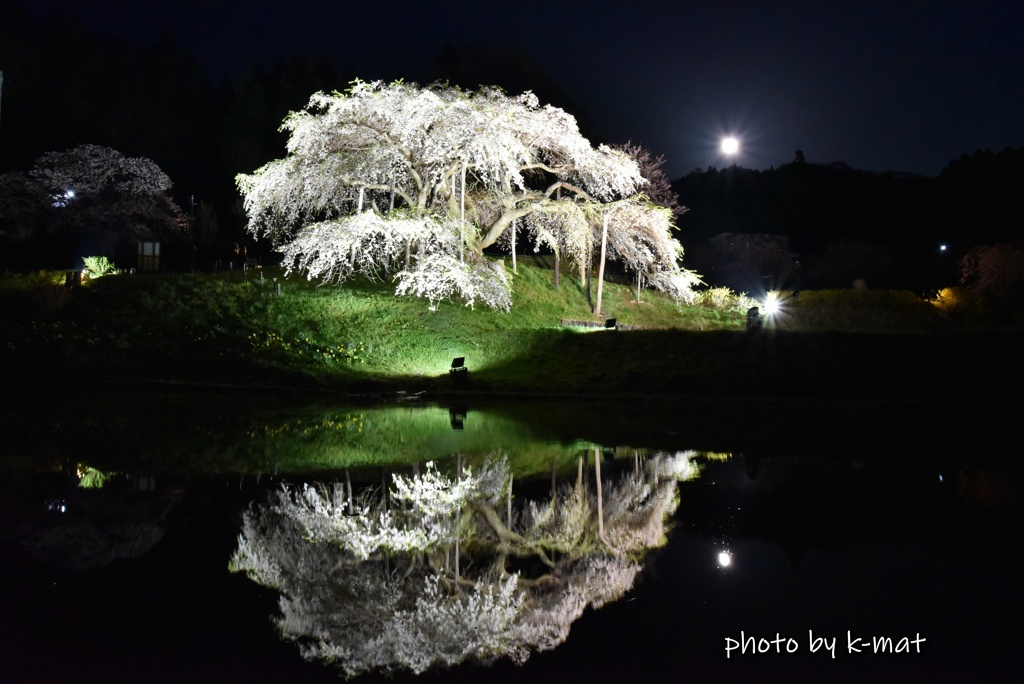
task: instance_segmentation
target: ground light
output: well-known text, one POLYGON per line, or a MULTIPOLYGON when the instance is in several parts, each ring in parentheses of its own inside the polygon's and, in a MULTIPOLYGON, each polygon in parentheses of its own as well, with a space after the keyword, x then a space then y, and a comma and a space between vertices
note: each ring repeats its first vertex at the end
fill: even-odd
POLYGON ((780 294, 775 291, 771 291, 766 294, 763 305, 763 309, 766 316, 771 316, 781 311, 781 301, 780 294))

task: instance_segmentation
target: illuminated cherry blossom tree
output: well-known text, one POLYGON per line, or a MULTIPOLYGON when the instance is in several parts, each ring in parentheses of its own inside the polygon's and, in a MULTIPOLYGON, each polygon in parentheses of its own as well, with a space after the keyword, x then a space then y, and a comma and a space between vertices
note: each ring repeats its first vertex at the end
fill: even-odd
POLYGON ((672 215, 643 196, 645 182, 638 164, 625 153, 603 146, 594 147, 580 134, 575 119, 561 109, 540 105, 533 93, 511 96, 494 87, 471 92, 449 87, 356 82, 346 93, 314 94, 305 110, 290 114, 282 128, 289 133, 288 156, 237 178, 253 235, 271 238, 283 251, 288 266, 327 282, 341 282, 356 273, 371 277, 395 273, 398 293, 424 296, 436 307, 438 301, 457 296, 471 305, 478 301, 506 311, 511 307, 510 285, 501 263, 486 260, 483 250, 508 240, 517 226, 582 269, 594 252, 607 211, 614 215, 608 237, 609 255, 649 274, 647 280, 683 297, 696 279, 677 264, 682 250, 671 235, 672 215))
POLYGON ((327 488, 309 485, 284 487, 266 505, 253 507, 246 515, 230 569, 247 573, 253 580, 281 592, 278 628, 285 638, 297 641, 305 658, 336 663, 350 677, 372 670, 421 672, 436 665, 454 665, 469 659, 485 663, 504 656, 522 664, 533 650, 549 650, 566 640, 572 623, 590 606, 597 608, 624 595, 632 587, 646 549, 665 544, 666 522, 678 504, 677 482, 695 477, 699 472, 689 453, 655 455, 604 489, 588 487, 582 478, 558 490, 549 500, 508 503, 511 478, 505 459, 489 460, 477 473, 464 468, 451 478, 430 465, 424 474, 411 477, 396 474, 388 497, 368 491, 351 510, 327 488))
POLYGON ((33 181, 47 196, 55 215, 70 229, 86 235, 103 234, 112 240, 132 240, 183 231, 185 224, 181 211, 167 194, 172 184, 168 176, 150 158, 128 157, 113 149, 97 145, 85 144, 67 150, 49 152, 38 158, 29 174, 33 181))

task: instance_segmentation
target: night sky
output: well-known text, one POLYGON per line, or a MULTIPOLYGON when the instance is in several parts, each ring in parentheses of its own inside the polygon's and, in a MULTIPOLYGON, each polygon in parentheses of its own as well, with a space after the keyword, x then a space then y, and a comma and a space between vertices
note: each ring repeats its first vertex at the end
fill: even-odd
POLYGON ((476 50, 496 61, 516 64, 525 78, 562 94, 567 110, 585 122, 596 142, 637 142, 666 157, 670 178, 709 166, 739 165, 759 170, 792 161, 798 147, 812 163, 842 161, 858 169, 935 175, 962 153, 1024 146, 1024 4, 1018 0, 839 2, 646 2, 597 3, 592 0, 500 3, 476 2, 297 0, 278 2, 247 0, 32 0, 33 11, 41 17, 58 8, 77 12, 87 28, 151 45, 170 27, 183 49, 199 57, 215 80, 235 78, 257 62, 268 67, 295 54, 332 57, 342 72, 368 80, 401 78, 425 83, 435 79, 438 59, 447 44, 467 55, 476 50), (731 161, 716 151, 721 134, 734 133, 744 142, 741 154, 731 161))

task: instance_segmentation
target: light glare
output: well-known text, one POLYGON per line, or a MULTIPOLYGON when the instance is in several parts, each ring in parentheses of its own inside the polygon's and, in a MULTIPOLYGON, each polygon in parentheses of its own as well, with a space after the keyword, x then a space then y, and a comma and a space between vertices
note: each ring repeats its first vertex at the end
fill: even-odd
POLYGON ((737 154, 739 150, 739 142, 737 138, 730 136, 722 139, 720 147, 723 154, 730 156, 737 154))
POLYGON ((730 566, 732 562, 731 555, 728 551, 721 551, 718 555, 717 559, 720 566, 724 568, 730 566))

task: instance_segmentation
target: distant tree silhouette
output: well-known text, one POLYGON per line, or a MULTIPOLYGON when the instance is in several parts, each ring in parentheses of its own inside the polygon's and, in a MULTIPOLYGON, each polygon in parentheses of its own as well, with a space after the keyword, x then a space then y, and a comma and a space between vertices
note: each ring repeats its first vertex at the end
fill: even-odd
POLYGON ((113 149, 96 145, 81 145, 68 150, 51 152, 43 155, 37 160, 29 175, 40 190, 39 197, 45 197, 49 225, 56 230, 54 244, 64 243, 70 251, 63 256, 73 258, 91 255, 113 256, 120 245, 133 247, 136 240, 184 237, 185 222, 181 211, 167 194, 171 187, 170 178, 150 159, 128 157, 113 149))
POLYGON ((961 281, 977 295, 995 304, 1024 304, 1024 242, 1014 241, 1012 242, 978 246, 969 251, 961 261, 961 281))
POLYGON ((45 192, 24 173, 12 172, 0 175, 0 268, 6 269, 29 268, 37 268, 44 265, 38 258, 38 253, 45 240, 44 230, 48 197, 45 192))
POLYGON ((654 156, 649 150, 628 140, 625 144, 618 145, 614 148, 626 153, 639 165, 642 176, 649 182, 641 190, 654 204, 671 210, 676 219, 688 210, 680 204, 679 197, 662 168, 666 162, 664 156, 654 156))
POLYGON ((0 5, 0 61, 4 74, 2 170, 25 169, 45 151, 64 149, 87 143, 113 147, 129 155, 152 159, 177 180, 182 190, 203 186, 214 180, 213 146, 219 113, 214 89, 203 66, 180 48, 172 33, 167 33, 154 45, 145 47, 87 31, 74 15, 62 14, 39 20, 17 3, 4 3, 0 5))
POLYGON ((285 155, 287 135, 279 130, 281 122, 289 112, 302 110, 308 102, 310 94, 319 91, 330 92, 345 88, 349 79, 343 78, 332 62, 325 58, 313 59, 295 57, 275 65, 269 70, 257 66, 246 72, 235 87, 230 87, 224 94, 224 115, 220 151, 227 177, 232 178, 240 172, 256 168, 285 155))

